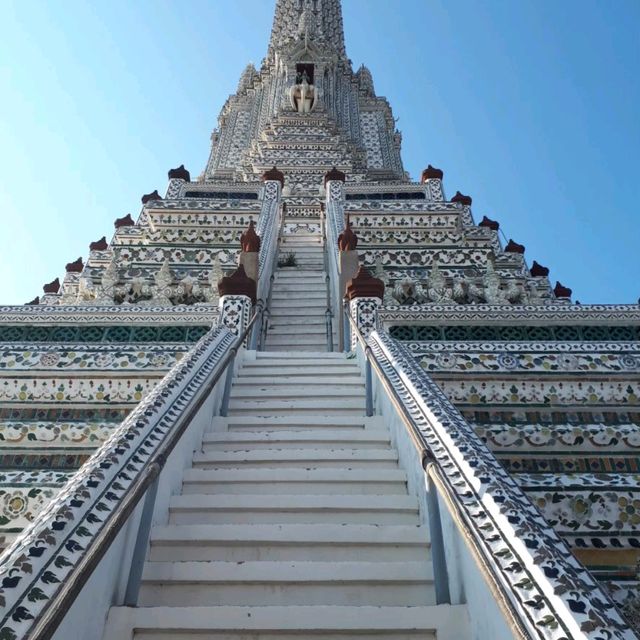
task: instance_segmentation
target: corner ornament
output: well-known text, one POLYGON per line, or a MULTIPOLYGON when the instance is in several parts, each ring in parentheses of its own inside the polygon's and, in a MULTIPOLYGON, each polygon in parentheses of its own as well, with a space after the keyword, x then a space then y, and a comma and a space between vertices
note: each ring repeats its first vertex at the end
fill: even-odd
POLYGON ((256 304, 257 291, 256 281, 248 277, 242 264, 229 276, 225 276, 218 282, 218 289, 220 297, 231 295, 234 296, 248 296, 251 300, 252 304, 256 304))

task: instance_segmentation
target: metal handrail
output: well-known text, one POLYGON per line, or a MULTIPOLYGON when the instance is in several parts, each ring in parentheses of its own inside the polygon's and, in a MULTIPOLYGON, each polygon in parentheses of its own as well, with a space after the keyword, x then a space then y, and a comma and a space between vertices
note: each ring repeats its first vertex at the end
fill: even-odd
POLYGON ((326 230, 326 223, 323 209, 320 207, 320 217, 321 237, 323 245, 323 260, 325 275, 326 301, 325 320, 326 325, 327 351, 332 353, 333 349, 333 329, 332 320, 333 314, 331 302, 331 283, 327 248, 328 244, 326 230))
MULTIPOLYGON (((215 386, 235 358, 237 353, 249 334, 258 318, 262 315, 263 301, 259 300, 256 305, 254 313, 247 326, 231 347, 215 372, 203 387, 199 395, 188 409, 177 418, 177 425, 155 453, 143 472, 133 482, 120 505, 83 556, 72 573, 51 600, 48 607, 37 622, 29 636, 30 640, 50 640, 96 567, 104 556, 139 503, 152 486, 156 484, 167 459, 178 443, 215 386)), ((139 559, 133 559, 126 591, 126 598, 130 598, 135 594, 136 602, 142 570, 139 559)), ((151 526, 153 506, 145 504, 144 511, 148 517, 146 521, 141 520, 134 549, 138 550, 141 546, 140 539, 147 538, 143 551, 146 550, 151 526)), ((144 552, 140 558, 144 563, 144 552)), ((124 602, 131 605, 136 603, 124 602)))
MULTIPOLYGON (((373 351, 360 330, 351 314, 345 311, 345 314, 357 340, 362 346, 367 364, 374 369, 390 400, 397 411, 406 428, 420 458, 422 466, 428 479, 432 480, 446 500, 455 523, 462 532, 477 562, 484 570, 484 574, 490 578, 489 588, 519 639, 526 640, 530 637, 521 621, 520 617, 507 592, 493 570, 490 559, 477 542, 467 515, 461 508, 453 490, 449 485, 449 480, 438 465, 436 458, 388 376, 377 360, 373 351)), ((444 553, 441 522, 437 514, 432 513, 430 507, 429 520, 433 557, 438 559, 440 566, 440 576, 446 575, 446 563, 444 553)), ((449 600, 448 584, 439 583, 436 588, 438 602, 449 600)), ((367 377, 367 386, 371 387, 371 380, 367 377)), ((368 388, 367 396, 372 395, 372 391, 368 388)), ((436 568, 434 561, 434 573, 436 568)))
POLYGON ((268 332, 268 326, 271 309, 271 305, 275 275, 280 249, 280 240, 285 220, 285 211, 283 207, 280 208, 280 220, 278 228, 274 254, 272 260, 271 271, 269 281, 269 286, 265 305, 264 306, 262 320, 260 330, 260 338, 258 342, 258 350, 263 350, 265 345, 268 332))

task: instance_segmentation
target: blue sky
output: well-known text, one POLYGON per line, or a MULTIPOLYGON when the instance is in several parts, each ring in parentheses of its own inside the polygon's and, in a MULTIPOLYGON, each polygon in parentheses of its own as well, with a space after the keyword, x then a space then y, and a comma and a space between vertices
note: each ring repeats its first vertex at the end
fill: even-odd
MULTIPOLYGON (((402 133, 404 165, 415 180, 428 162, 443 169, 447 194, 460 190, 473 196, 476 220, 485 215, 500 221, 506 236, 526 245, 526 258, 550 267, 552 281, 561 280, 582 303, 636 303, 640 294, 639 207, 640 95, 640 3, 636 0, 482 0, 343 0, 347 50, 356 68, 363 62, 372 70, 377 93, 389 98, 402 133)), ((210 134, 226 97, 235 90, 240 73, 249 60, 258 65, 266 51, 275 0, 211 1, 130 0, 45 2, 4 0, 0 41, 0 304, 22 303, 41 293, 42 284, 64 274, 64 264, 88 253, 88 243, 112 232, 114 218, 139 213, 141 195, 156 188, 165 191, 167 170, 182 163, 196 176, 207 161, 210 134)))

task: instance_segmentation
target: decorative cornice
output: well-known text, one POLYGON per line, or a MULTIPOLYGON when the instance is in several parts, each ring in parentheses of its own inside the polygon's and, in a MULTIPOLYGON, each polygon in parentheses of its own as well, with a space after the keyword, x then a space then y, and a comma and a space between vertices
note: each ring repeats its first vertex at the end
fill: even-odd
POLYGON ((218 315, 218 305, 206 304, 167 307, 163 306, 151 307, 121 306, 27 306, 8 306, 0 307, 0 324, 6 325, 39 324, 79 325, 92 324, 117 325, 128 324, 168 324, 172 325, 183 324, 214 324, 218 315))
POLYGON ((640 305, 583 305, 561 304, 537 305, 451 305, 429 304, 428 305, 386 306, 380 309, 381 320, 386 324, 415 324, 421 322, 437 325, 476 322, 486 322, 492 324, 503 324, 510 321, 519 322, 525 320, 530 321, 570 323, 591 323, 595 321, 606 324, 621 324, 625 322, 640 323, 640 305))

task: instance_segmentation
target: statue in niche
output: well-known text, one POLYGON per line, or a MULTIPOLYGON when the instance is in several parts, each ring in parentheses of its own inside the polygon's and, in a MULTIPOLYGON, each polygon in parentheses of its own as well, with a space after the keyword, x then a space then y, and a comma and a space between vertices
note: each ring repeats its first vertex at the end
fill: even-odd
POLYGON ((291 105, 298 113, 310 113, 313 109, 315 105, 317 95, 317 91, 314 85, 310 84, 307 72, 303 70, 297 79, 297 83, 290 87, 289 94, 291 105))
POLYGON ((524 302, 526 298, 525 292, 523 286, 519 283, 509 280, 506 286, 504 293, 505 297, 510 303, 514 304, 518 304, 524 302))
POLYGON ((219 300, 218 284, 224 275, 218 254, 215 254, 212 263, 212 269, 209 271, 208 280, 209 287, 204 292, 205 303, 214 304, 218 304, 219 300))
POLYGON ((484 302, 483 288, 475 284, 472 280, 457 276, 453 280, 452 298, 459 304, 475 304, 484 302))
POLYGON ((420 284, 412 279, 408 273, 406 276, 395 284, 392 296, 401 304, 421 304, 427 300, 427 296, 424 290, 420 284))
POLYGON ((483 277, 484 295, 488 304, 510 304, 501 288, 501 278, 495 269, 494 259, 490 257, 488 261, 485 273, 483 277))
POLYGON ((172 306, 172 302, 170 299, 173 293, 172 287, 174 280, 170 267, 169 259, 166 258, 161 267, 154 276, 154 284, 152 287, 154 303, 160 306, 172 306))
POLYGON ((375 259, 375 265, 374 276, 382 281, 385 286, 383 298, 383 305, 387 306, 396 304, 393 295, 393 287, 391 287, 389 277, 384 271, 382 254, 378 254, 375 259))
POLYGON ((430 300, 435 303, 449 303, 453 302, 452 294, 452 290, 447 287, 446 279, 439 269, 437 262, 434 262, 427 280, 427 292, 430 300))

